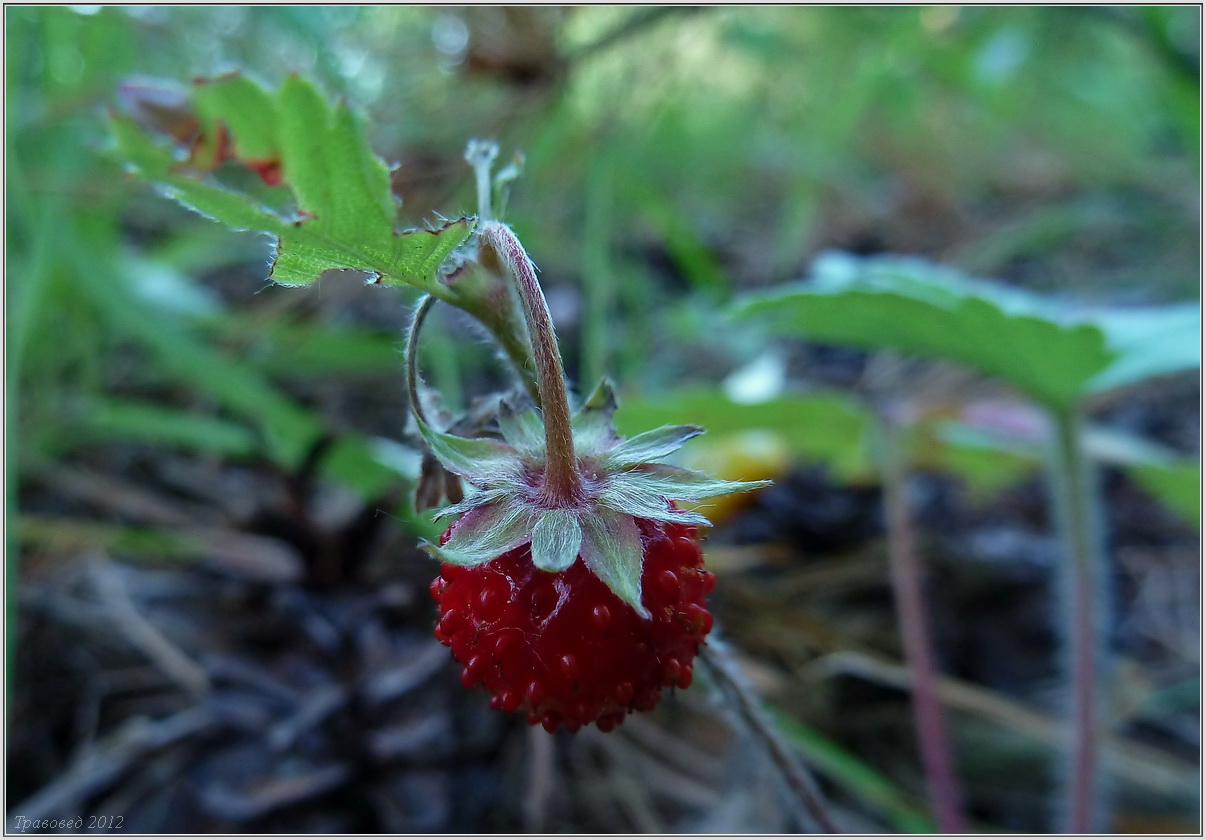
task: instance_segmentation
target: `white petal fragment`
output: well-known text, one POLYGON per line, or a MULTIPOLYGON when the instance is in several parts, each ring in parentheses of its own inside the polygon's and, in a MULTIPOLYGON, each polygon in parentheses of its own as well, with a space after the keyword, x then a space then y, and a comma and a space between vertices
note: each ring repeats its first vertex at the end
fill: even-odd
POLYGON ((442 546, 428 544, 423 546, 426 551, 443 562, 464 566, 480 565, 528 542, 531 538, 534 515, 526 505, 501 502, 476 508, 470 511, 455 524, 449 540, 442 546))
POLYGON ((555 509, 544 512, 537 522, 532 533, 532 557, 534 565, 547 572, 560 572, 570 567, 578 557, 583 541, 582 530, 575 512, 562 509, 555 509))
POLYGON ((614 594, 632 607, 642 618, 650 618, 650 613, 641 603, 642 548, 639 530, 632 516, 600 508, 581 515, 583 537, 581 555, 589 570, 605 583, 614 594))
POLYGON ((699 426, 684 425, 682 426, 664 426, 635 436, 622 442, 608 453, 609 461, 617 467, 626 467, 638 464, 658 461, 676 451, 688 440, 704 432, 699 426))

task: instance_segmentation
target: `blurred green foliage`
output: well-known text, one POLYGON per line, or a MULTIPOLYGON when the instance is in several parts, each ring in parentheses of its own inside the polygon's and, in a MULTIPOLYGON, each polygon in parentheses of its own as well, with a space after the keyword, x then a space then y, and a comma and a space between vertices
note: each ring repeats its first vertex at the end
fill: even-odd
MULTIPOLYGON (((309 294, 262 288, 268 244, 191 214, 125 176, 107 148, 106 111, 120 107, 124 82, 180 83, 238 68, 273 87, 295 71, 366 112, 369 140, 397 169, 391 178, 411 224, 473 210, 472 179, 460 158, 466 137, 491 135, 527 156, 526 174, 513 191, 507 215, 543 269, 571 372, 586 382, 610 373, 628 394, 655 394, 667 413, 679 402, 698 403, 712 383, 766 350, 762 327, 723 320, 717 308, 735 293, 800 276, 820 247, 911 252, 1096 303, 1153 303, 1191 296, 1196 285, 1197 10, 1192 8, 965 8, 881 9, 89 7, 7 8, 8 304, 10 495, 23 471, 82 446, 118 441, 295 463, 331 425, 346 433, 326 468, 365 493, 377 493, 398 468, 365 433, 396 437, 403 421, 323 416, 308 386, 343 381, 378 382, 398 394, 396 336, 404 299, 389 318, 379 295, 336 278, 309 294)), ((428 373, 456 408, 496 374, 485 346, 436 331, 426 350, 428 373)), ((834 435, 859 438, 858 423, 835 424, 825 397, 786 411, 816 415, 793 434, 797 453, 853 477, 862 455, 834 435)), ((937 459, 979 484, 1006 462, 965 452, 937 459)), ((705 404, 708 425, 725 429, 777 414, 705 404)), ((1184 485, 1150 478, 1150 488, 1184 485)))
MULTIPOLYGON (((178 317, 164 333, 205 336, 202 275, 267 257, 256 236, 232 234, 174 207, 125 179, 104 153, 103 109, 116 106, 122 81, 143 76, 180 81, 238 68, 273 85, 295 70, 367 111, 370 138, 389 160, 397 161, 407 216, 413 221, 472 210, 471 180, 458 159, 466 137, 489 134, 528 155, 527 175, 514 192, 509 217, 538 259, 553 293, 567 282, 584 290, 577 310, 564 320, 583 337, 566 351, 585 377, 611 371, 628 388, 657 388, 682 381, 714 325, 706 314, 684 320, 674 310, 726 299, 734 287, 790 278, 821 244, 929 252, 981 270, 1021 274, 1034 286, 1072 287, 1097 300, 1142 295, 1161 300, 1189 292, 1196 275, 1196 252, 1188 247, 1197 141, 1196 8, 1092 9, 515 9, 16 7, 7 9, 10 291, 10 412, 21 458, 52 456, 73 445, 81 398, 177 383, 163 346, 155 353, 127 325, 178 317), (889 221, 895 213, 928 213, 932 236, 889 221), (1092 247, 1120 233, 1130 251, 1125 258, 1092 247), (148 276, 173 271, 171 287, 148 276), (1049 254, 1049 264, 1036 270, 1028 261, 1049 254)), ((733 333, 723 346, 709 346, 707 375, 749 357, 764 342, 756 333, 733 333)), ((255 322, 270 365, 302 364, 279 340, 291 318, 275 315, 255 322)), ((367 347, 361 330, 324 345, 324 368, 367 347)))

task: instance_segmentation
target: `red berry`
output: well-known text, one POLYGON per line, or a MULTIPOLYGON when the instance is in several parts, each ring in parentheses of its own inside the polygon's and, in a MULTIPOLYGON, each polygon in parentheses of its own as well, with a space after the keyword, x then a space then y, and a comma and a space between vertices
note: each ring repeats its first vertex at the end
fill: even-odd
MULTIPOLYGON (((491 708, 527 712, 527 721, 551 732, 562 726, 571 732, 594 721, 602 731, 610 731, 632 710, 655 708, 665 687, 687 688, 692 678, 692 662, 713 621, 704 604, 715 578, 705 570, 693 525, 637 519, 643 549, 642 602, 652 616, 646 620, 618 597, 578 559, 562 573, 543 572, 532 563, 530 543, 474 568, 444 564, 430 591, 439 605, 438 638, 451 646, 454 658, 465 666, 462 681, 468 686, 482 683, 491 695, 491 708)), ((455 530, 456 524, 444 534, 443 544, 455 530)))

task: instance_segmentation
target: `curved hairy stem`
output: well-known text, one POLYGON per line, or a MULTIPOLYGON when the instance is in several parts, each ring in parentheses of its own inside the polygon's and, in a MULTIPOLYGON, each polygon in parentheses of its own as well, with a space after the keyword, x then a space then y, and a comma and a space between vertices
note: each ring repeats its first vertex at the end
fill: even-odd
POLYGON ((425 319, 437 299, 429 295, 425 295, 419 300, 408 331, 405 351, 407 388, 412 410, 419 419, 427 423, 421 400, 418 393, 417 349, 420 330, 425 319))
POLYGON ((581 495, 581 483, 574 452, 570 412, 561 358, 548 306, 536 276, 536 270, 515 234, 504 223, 488 222, 481 228, 480 239, 482 245, 491 249, 498 260, 515 282, 531 339, 538 376, 546 439, 546 471, 544 481, 546 500, 550 505, 559 507, 573 504, 581 495))

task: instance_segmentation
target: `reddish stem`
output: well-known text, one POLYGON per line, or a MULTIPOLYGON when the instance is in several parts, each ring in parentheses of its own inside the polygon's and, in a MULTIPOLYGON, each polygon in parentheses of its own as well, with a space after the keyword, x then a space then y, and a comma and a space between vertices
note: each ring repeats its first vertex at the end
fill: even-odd
POLYGON ((540 391, 546 438, 546 470, 544 480, 545 502, 551 506, 570 506, 581 496, 581 481, 574 452, 571 420, 562 364, 556 337, 546 300, 536 277, 536 269, 515 234, 504 224, 490 220, 481 227, 480 236, 481 246, 490 248, 514 280, 532 342, 540 391))
POLYGON ((885 501, 888 515, 889 558, 900 624, 912 686, 914 719, 933 815, 942 833, 962 834, 968 831, 962 812, 961 798, 938 689, 939 675, 929 630, 921 564, 918 557, 905 491, 905 475, 901 465, 894 422, 885 410, 880 417, 885 501))

